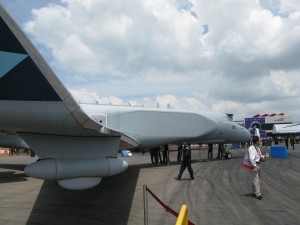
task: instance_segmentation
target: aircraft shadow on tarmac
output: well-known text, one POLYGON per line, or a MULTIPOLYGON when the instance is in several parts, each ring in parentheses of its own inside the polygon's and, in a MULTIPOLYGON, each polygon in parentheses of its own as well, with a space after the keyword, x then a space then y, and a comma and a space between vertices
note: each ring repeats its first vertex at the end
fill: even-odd
POLYGON ((0 168, 6 169, 10 169, 15 170, 24 171, 24 168, 28 165, 16 164, 0 164, 0 168))
MULTIPOLYGON (((6 171, 4 172, 0 172, 0 184, 3 183, 10 183, 27 181, 26 177, 28 176, 24 173, 17 173, 14 171, 6 171)), ((0 164, 0 168, 15 170, 18 170, 23 171, 25 167, 24 165, 14 164, 0 164)))
POLYGON ((0 184, 3 183, 9 183, 20 182, 27 181, 26 177, 28 177, 23 173, 16 173, 13 171, 9 171, 5 172, 0 172, 0 184))
POLYGON ((135 191, 140 169, 150 166, 146 165, 135 165, 129 167, 124 173, 112 177, 104 178, 100 184, 95 188, 83 191, 71 191, 60 188, 55 181, 44 181, 27 222, 27 225, 38 224, 47 224, 56 225, 66 224, 79 225, 86 224, 90 225, 97 224, 116 224, 123 225, 127 224, 135 191))

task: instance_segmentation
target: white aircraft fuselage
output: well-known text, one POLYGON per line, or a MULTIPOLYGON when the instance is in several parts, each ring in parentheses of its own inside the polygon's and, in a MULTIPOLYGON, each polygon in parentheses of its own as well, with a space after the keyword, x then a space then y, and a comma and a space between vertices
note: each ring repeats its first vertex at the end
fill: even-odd
POLYGON ((125 134, 129 137, 138 142, 141 147, 146 148, 172 143, 180 143, 184 140, 193 143, 237 143, 246 142, 251 139, 250 133, 243 127, 232 121, 232 119, 225 114, 211 111, 193 111, 173 109, 150 108, 126 106, 100 105, 96 104, 79 104, 82 108, 92 119, 106 127, 125 134))

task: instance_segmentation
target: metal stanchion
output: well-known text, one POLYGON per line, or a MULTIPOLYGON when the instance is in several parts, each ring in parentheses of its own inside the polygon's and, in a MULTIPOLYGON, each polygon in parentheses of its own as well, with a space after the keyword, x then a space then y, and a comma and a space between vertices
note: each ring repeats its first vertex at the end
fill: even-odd
POLYGON ((148 225, 148 205, 147 190, 147 185, 143 185, 143 192, 144 208, 144 225, 148 225))

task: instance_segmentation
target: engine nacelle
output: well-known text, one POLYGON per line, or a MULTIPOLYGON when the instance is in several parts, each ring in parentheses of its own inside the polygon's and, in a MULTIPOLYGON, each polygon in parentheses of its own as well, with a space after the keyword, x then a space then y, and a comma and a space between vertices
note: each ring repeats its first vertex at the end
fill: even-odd
POLYGON ((102 179, 101 177, 80 177, 78 178, 73 178, 61 180, 58 180, 57 183, 62 187, 69 190, 83 190, 88 189, 94 187, 100 183, 102 179))
POLYGON ((88 158, 84 159, 46 159, 40 160, 32 164, 27 166, 24 171, 29 176, 36 178, 48 180, 61 180, 74 178, 95 177, 103 177, 112 176, 120 173, 126 170, 128 166, 127 162, 124 161, 117 158, 88 158))

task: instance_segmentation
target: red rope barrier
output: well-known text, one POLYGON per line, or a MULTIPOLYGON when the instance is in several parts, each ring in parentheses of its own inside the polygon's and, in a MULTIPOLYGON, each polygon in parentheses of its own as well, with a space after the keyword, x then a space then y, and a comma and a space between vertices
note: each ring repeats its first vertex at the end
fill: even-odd
MULTIPOLYGON (((167 211, 176 217, 178 217, 179 213, 178 213, 174 210, 162 202, 147 186, 146 189, 159 204, 167 211)), ((188 224, 191 225, 195 225, 195 224, 189 221, 188 220, 188 224)))

